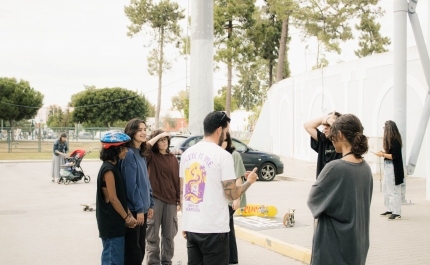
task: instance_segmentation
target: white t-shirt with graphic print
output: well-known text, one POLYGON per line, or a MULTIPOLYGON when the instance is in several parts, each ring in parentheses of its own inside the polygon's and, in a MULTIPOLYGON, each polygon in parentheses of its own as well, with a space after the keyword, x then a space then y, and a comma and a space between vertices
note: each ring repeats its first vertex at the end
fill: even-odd
POLYGON ((234 168, 234 164, 232 155, 216 144, 212 142, 202 140, 195 145, 187 149, 181 156, 180 171, 180 176, 183 180, 182 226, 184 231, 199 233, 225 233, 230 231, 229 226, 229 218, 228 201, 224 194, 222 181, 236 179, 234 168))

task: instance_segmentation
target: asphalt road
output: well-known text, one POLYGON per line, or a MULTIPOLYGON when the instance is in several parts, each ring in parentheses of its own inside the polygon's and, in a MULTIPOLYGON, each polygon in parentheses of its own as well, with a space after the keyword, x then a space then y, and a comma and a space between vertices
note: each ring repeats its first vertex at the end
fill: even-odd
MULTIPOLYGON (((88 185, 81 181, 67 185, 59 185, 51 182, 51 162, 25 163, 0 163, 0 225, 0 264, 99 264, 102 248, 101 241, 98 237, 98 231, 94 212, 83 212, 81 204, 95 204, 96 180, 100 162, 88 161, 83 160, 82 167, 86 173, 92 177, 92 181, 88 185)), ((272 264, 301 264, 301 263, 266 249, 238 239, 239 259, 241 264, 251 265, 272 264)), ((279 180, 271 182, 258 182, 248 190, 248 203, 282 204, 279 211, 283 211, 289 207, 282 199, 282 195, 273 201, 271 194, 275 191, 279 180)), ((179 232, 175 239, 175 249, 174 264, 180 261, 185 265, 187 260, 186 243, 179 232)))

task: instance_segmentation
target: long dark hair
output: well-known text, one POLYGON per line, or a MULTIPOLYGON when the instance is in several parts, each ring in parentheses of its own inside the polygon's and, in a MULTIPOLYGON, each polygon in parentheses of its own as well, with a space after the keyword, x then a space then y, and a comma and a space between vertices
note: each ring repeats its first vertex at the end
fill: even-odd
POLYGON ((63 145, 63 143, 67 142, 67 135, 66 133, 61 133, 58 139, 60 143, 62 143, 63 145), (66 138, 66 141, 64 142, 62 140, 63 137, 66 138))
POLYGON ((397 140, 400 144, 402 147, 402 142, 401 135, 399 131, 395 122, 390 120, 388 120, 387 122, 386 120, 384 127, 383 146, 385 152, 390 152, 391 150, 391 144, 393 140, 397 140))
POLYGON ((332 125, 330 129, 330 139, 334 142, 338 140, 339 131, 342 133, 346 140, 351 146, 351 151, 357 159, 362 158, 363 154, 367 153, 368 149, 368 139, 363 133, 364 128, 363 127, 360 120, 356 116, 352 114, 344 114, 337 118, 335 122, 332 125))
POLYGON ((103 147, 100 151, 100 159, 105 162, 106 161, 110 161, 115 162, 119 161, 119 154, 120 154, 122 149, 127 147, 125 145, 124 143, 124 145, 116 146, 112 146, 106 149, 104 148, 103 147))
MULTIPOLYGON (((139 118, 134 118, 127 123, 124 130, 124 133, 128 135, 131 139, 132 140, 127 143, 128 147, 134 148, 133 141, 135 134, 138 132, 140 124, 143 123, 146 127, 146 123, 142 120, 139 118)), ((140 155, 143 157, 147 156, 146 155, 146 141, 140 145, 140 155)))
MULTIPOLYGON (((149 138, 150 139, 152 139, 158 135, 164 132, 164 130, 160 129, 159 129, 152 131, 152 132, 149 138)), ((156 153, 160 153, 159 152, 158 144, 156 142, 152 147, 152 151, 156 153)), ((167 155, 168 154, 170 153, 170 149, 169 148, 171 140, 169 136, 168 138, 167 136, 168 146, 166 150, 167 155)))
POLYGON ((227 142, 227 145, 225 149, 227 151, 230 153, 231 153, 236 149, 234 145, 232 144, 232 140, 231 136, 229 132, 226 133, 226 137, 225 141, 227 142))

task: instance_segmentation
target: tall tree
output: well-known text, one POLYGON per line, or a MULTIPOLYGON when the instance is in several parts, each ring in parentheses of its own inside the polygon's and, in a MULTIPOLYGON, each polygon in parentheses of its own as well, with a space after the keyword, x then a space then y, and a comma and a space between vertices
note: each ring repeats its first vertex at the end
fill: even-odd
POLYGON ((10 126, 13 127, 15 121, 19 121, 23 119, 30 119, 34 118, 37 114, 38 110, 42 107, 44 97, 42 93, 38 91, 31 87, 28 81, 22 80, 18 81, 14 78, 0 78, 0 118, 8 121, 10 126))
POLYGON ((278 57, 278 52, 280 39, 281 35, 282 25, 282 20, 278 20, 276 14, 271 13, 266 1, 266 5, 261 8, 256 10, 255 15, 255 23, 251 31, 251 38, 254 44, 255 48, 255 56, 262 59, 266 61, 267 72, 268 74, 268 79, 263 81, 268 82, 268 87, 272 87, 274 70, 278 57))
POLYGON ((252 59, 254 48, 251 41, 249 41, 248 34, 254 23, 254 19, 253 16, 255 8, 255 0, 214 0, 214 23, 215 45, 217 48, 215 59, 217 62, 221 61, 227 65, 227 76, 226 99, 225 109, 228 116, 230 113, 232 104, 231 101, 232 75, 234 67, 252 59))
POLYGON ((277 20, 282 21, 281 34, 279 42, 278 57, 278 61, 276 75, 276 83, 286 77, 285 69, 285 65, 288 65, 287 54, 287 46, 289 39, 289 28, 291 17, 301 12, 299 7, 297 1, 293 0, 266 0, 268 12, 269 12, 277 17, 277 20))
POLYGON ((152 0, 131 0, 130 5, 125 7, 125 13, 132 23, 128 28, 128 36, 132 37, 142 31, 143 27, 148 27, 153 29, 153 36, 157 43, 157 46, 152 49, 148 58, 148 72, 152 75, 158 75, 158 91, 157 106, 155 116, 155 127, 159 129, 159 124, 161 103, 162 81, 163 72, 171 68, 171 63, 166 57, 164 51, 165 45, 178 43, 181 39, 179 21, 184 18, 184 10, 179 7, 178 3, 167 0, 154 1, 152 0))
MULTIPOLYGON (((316 66, 320 67, 325 65, 324 58, 321 54, 323 50, 327 52, 335 52, 339 54, 341 50, 339 45, 341 41, 343 42, 353 38, 352 30, 350 24, 351 20, 361 18, 360 26, 356 28, 362 31, 364 35, 360 38, 361 46, 362 47, 370 42, 362 42, 367 33, 372 33, 372 38, 378 37, 379 32, 379 28, 366 25, 361 25, 369 22, 374 24, 378 24, 373 20, 378 16, 384 15, 382 9, 376 6, 380 0, 333 0, 329 1, 323 0, 313 0, 311 1, 304 1, 301 5, 299 18, 301 22, 301 27, 306 37, 312 36, 317 38, 318 44, 318 49, 317 53, 316 66)), ((389 40, 381 38, 373 47, 374 51, 384 51, 376 47, 387 45, 389 40)))
POLYGON ((82 123, 84 122, 96 124, 101 122, 104 126, 108 127, 112 126, 114 122, 121 121, 127 121, 133 118, 138 117, 145 120, 148 116, 150 103, 144 97, 139 95, 135 92, 122 88, 115 87, 117 88, 101 88, 103 89, 90 88, 76 94, 72 95, 72 100, 71 104, 74 108, 72 115, 73 121, 82 123))
POLYGON ((238 107, 245 108, 247 111, 252 110, 255 105, 262 104, 263 93, 266 93, 262 89, 261 82, 258 77, 258 67, 255 63, 249 66, 245 65, 239 67, 239 76, 240 78, 238 84, 233 87, 233 97, 236 102, 238 107))
POLYGON ((359 45, 360 49, 356 50, 355 53, 359 58, 374 54, 388 51, 387 46, 391 44, 390 38, 381 36, 380 32, 381 24, 375 21, 378 16, 382 15, 382 11, 378 14, 373 13, 368 10, 364 10, 361 19, 360 24, 355 26, 357 30, 361 31, 361 35, 359 37, 359 45))
POLYGON ((188 123, 189 113, 189 99, 188 92, 184 90, 180 90, 177 95, 172 97, 171 99, 172 103, 172 108, 175 110, 179 111, 181 114, 186 120, 188 123))
POLYGON ((71 116, 70 112, 68 108, 64 113, 60 106, 52 105, 48 107, 49 111, 48 112, 48 116, 47 125, 51 127, 73 127, 74 125, 72 121, 71 120, 71 116))

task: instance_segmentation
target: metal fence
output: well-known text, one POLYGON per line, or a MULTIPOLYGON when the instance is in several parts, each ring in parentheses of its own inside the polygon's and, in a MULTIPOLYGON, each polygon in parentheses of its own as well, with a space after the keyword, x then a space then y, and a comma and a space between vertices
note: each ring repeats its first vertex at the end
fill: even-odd
POLYGON ((90 128, 82 128, 81 126, 71 127, 41 127, 29 126, 25 127, 21 126, 22 127, 4 127, 0 128, 0 152, 5 152, 9 153, 16 152, 42 152, 45 150, 51 152, 52 150, 52 144, 54 140, 58 139, 62 133, 66 133, 68 141, 73 143, 86 142, 94 140, 99 140, 108 130, 115 130, 122 131, 123 128, 94 127, 90 128))
MULTIPOLYGON (((99 127, 83 128, 82 126, 70 127, 40 127, 30 126, 22 127, 6 127, 0 128, 0 153, 6 153, 29 152, 33 153, 52 152, 52 147, 53 143, 62 133, 66 133, 69 145, 79 146, 92 145, 89 143, 98 141, 109 130, 123 131, 123 128, 103 127, 99 127)), ((246 142, 250 140, 252 132, 231 131, 233 137, 246 142)))

